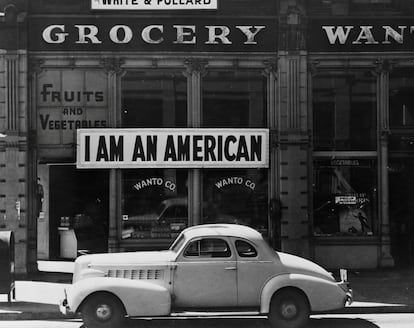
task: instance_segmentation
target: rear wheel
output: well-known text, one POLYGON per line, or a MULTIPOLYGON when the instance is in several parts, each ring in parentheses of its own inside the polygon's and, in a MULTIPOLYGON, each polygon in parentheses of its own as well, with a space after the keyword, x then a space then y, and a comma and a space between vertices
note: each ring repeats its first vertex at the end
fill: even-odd
POLYGON ((272 298, 268 317, 271 325, 274 328, 300 328, 305 327, 308 321, 310 313, 310 309, 308 300, 304 294, 300 290, 286 288, 276 293, 272 298))
POLYGON ((91 295, 86 301, 81 310, 82 318, 87 328, 117 328, 121 327, 125 319, 125 311, 123 306, 119 300, 114 296, 109 294, 103 293, 91 295))

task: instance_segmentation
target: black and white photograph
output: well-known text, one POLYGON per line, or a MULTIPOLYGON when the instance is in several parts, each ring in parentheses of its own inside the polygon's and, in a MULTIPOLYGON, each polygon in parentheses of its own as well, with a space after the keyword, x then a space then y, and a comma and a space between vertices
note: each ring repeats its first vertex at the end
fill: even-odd
POLYGON ((406 0, 0 0, 0 328, 410 328, 414 325, 414 1, 406 0))

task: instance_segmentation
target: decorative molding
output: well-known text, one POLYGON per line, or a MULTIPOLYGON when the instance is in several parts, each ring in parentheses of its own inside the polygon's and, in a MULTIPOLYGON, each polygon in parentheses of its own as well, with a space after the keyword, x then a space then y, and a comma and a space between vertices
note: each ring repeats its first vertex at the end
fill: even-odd
POLYGON ((101 59, 100 64, 107 73, 112 74, 116 74, 120 75, 124 72, 124 68, 122 67, 125 62, 125 60, 121 58, 110 57, 106 57, 101 59))
POLYGON ((44 59, 35 58, 31 58, 29 61, 29 74, 32 75, 36 75, 41 73, 44 69, 44 59))
POLYGON ((300 67, 299 58, 288 58, 287 61, 287 121, 288 129, 293 129, 295 130, 300 129, 300 67))
POLYGON ((6 93, 5 98, 6 114, 7 118, 6 122, 7 126, 7 130, 15 132, 19 130, 19 87, 18 68, 19 64, 18 60, 18 56, 14 55, 10 56, 6 56, 5 59, 5 88, 6 93))
POLYGON ((392 71, 395 67, 396 66, 396 62, 395 61, 391 61, 388 59, 378 59, 374 61, 375 67, 375 73, 379 74, 384 73, 388 73, 392 71))
POLYGON ((308 62, 308 71, 311 75, 312 77, 318 74, 319 67, 320 65, 320 61, 318 60, 313 60, 308 62))
POLYGON ((205 59, 192 58, 188 58, 184 60, 184 64, 186 67, 186 73, 190 75, 196 72, 200 73, 201 75, 205 75, 207 71, 208 61, 205 59))
POLYGON ((297 5, 289 5, 286 12, 281 18, 281 24, 280 22, 281 32, 279 35, 279 42, 280 46, 279 49, 283 49, 289 51, 298 51, 306 48, 306 17, 303 10, 297 5))
POLYGON ((263 62, 264 66, 263 74, 266 76, 267 76, 273 73, 276 76, 279 69, 279 58, 277 58, 270 60, 266 60, 263 62))

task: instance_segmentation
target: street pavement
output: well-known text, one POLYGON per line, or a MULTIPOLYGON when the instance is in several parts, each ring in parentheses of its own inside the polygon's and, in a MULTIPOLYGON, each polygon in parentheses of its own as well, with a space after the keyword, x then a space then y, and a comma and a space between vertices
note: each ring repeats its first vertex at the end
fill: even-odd
MULTIPOLYGON (((73 262, 39 261, 39 273, 31 276, 24 280, 15 281, 16 291, 16 299, 9 303, 7 301, 7 295, 0 295, 0 320, 40 320, 69 318, 62 315, 59 311, 58 305, 64 294, 64 289, 71 281, 73 266, 73 262)), ((350 305, 341 310, 330 312, 338 314, 397 313, 414 313, 414 268, 396 269, 386 269, 359 271, 350 271, 347 275, 354 293, 354 302, 350 305)), ((76 319, 76 314, 71 316, 76 319)))

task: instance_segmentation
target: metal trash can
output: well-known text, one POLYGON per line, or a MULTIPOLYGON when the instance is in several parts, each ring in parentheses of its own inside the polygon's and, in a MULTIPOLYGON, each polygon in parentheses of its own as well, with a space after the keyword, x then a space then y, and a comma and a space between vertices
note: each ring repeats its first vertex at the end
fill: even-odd
POLYGON ((15 246, 14 235, 12 231, 0 231, 0 294, 8 294, 8 302, 15 298, 15 246))

